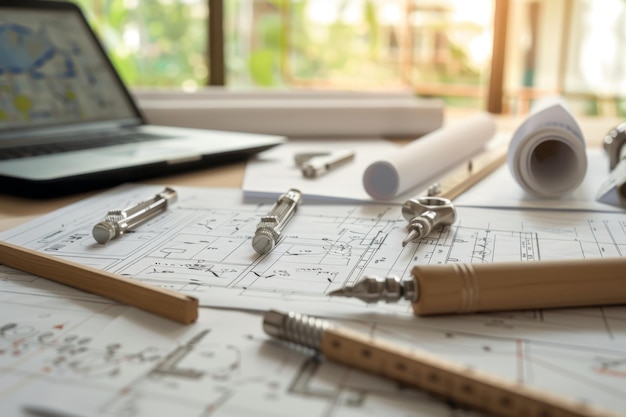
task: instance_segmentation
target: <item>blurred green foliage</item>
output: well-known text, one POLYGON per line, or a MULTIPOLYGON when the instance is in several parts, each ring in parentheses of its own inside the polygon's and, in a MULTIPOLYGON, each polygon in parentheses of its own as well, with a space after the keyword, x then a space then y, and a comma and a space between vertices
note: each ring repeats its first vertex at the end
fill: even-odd
MULTIPOLYGON (((482 82, 479 69, 471 67, 462 46, 450 44, 448 57, 454 64, 416 63, 408 74, 401 75, 399 36, 398 28, 380 22, 380 9, 384 3, 379 0, 363 0, 358 3, 358 19, 345 19, 350 13, 355 14, 354 1, 336 0, 321 3, 317 0, 224 0, 224 42, 227 84, 231 86, 251 86, 274 87, 307 86, 343 88, 380 88, 386 85, 398 86, 419 82, 463 83, 477 85, 482 82), (329 16, 312 18, 311 9, 321 5, 329 16)), ((132 86, 166 86, 193 89, 207 84, 207 46, 208 0, 77 0, 83 7, 89 19, 99 34, 125 81, 132 86)))
MULTIPOLYGON (((488 72, 468 56, 469 42, 490 30, 464 21, 457 29, 445 14, 432 15, 433 10, 445 10, 446 1, 439 8, 426 4, 425 11, 432 14, 414 24, 410 45, 403 44, 405 34, 399 25, 410 20, 407 15, 396 17, 396 24, 381 20, 381 11, 386 5, 406 3, 381 0, 224 0, 224 44, 227 85, 234 87, 298 87, 356 89, 395 87, 413 87, 417 91, 427 91, 445 99, 448 106, 479 107, 481 102, 480 94, 455 93, 453 86, 464 86, 458 92, 485 89, 488 72), (411 55, 416 59, 403 66, 402 59, 411 55), (318 12, 314 18, 311 12, 316 7, 318 12)), ((131 86, 172 87, 194 90, 208 84, 208 0, 74 0, 82 7, 126 83, 131 86)), ((593 97, 580 100, 586 114, 601 114, 598 102, 593 97)), ((626 100, 616 99, 613 104, 618 114, 626 114, 626 100)), ((535 73, 524 73, 523 85, 532 87, 535 73)))
MULTIPOLYGON (((378 21, 377 1, 362 0, 361 21, 346 23, 342 18, 329 22, 315 22, 307 13, 311 5, 309 0, 234 0, 225 2, 226 22, 226 39, 228 83, 232 85, 250 84, 264 86, 286 86, 312 83, 333 84, 340 88, 342 83, 358 80, 374 84, 391 81, 398 84, 397 64, 381 59, 387 52, 387 46, 382 41, 381 32, 385 30, 378 21), (244 21, 240 16, 249 16, 244 21)), ((351 1, 333 1, 327 6, 335 9, 333 15, 343 16, 351 1)))
POLYGON ((207 6, 204 0, 190 1, 148 0, 76 0, 82 7, 90 22, 99 35, 113 62, 127 84, 135 86, 186 86, 190 88, 206 84, 207 74, 206 52, 207 29, 207 6))

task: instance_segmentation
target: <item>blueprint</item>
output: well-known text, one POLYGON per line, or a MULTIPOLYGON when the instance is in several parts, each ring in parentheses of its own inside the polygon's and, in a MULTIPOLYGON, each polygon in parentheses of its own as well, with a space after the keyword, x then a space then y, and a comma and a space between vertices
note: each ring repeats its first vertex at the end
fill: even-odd
MULTIPOLYGON (((72 416, 142 417, 165 416, 292 416, 295 409, 304 417, 339 417, 382 415, 400 415, 426 417, 466 417, 478 415, 445 403, 424 393, 322 359, 310 353, 271 339, 262 333, 260 316, 232 311, 201 309, 199 321, 192 325, 183 326, 134 309, 99 301, 70 302, 60 299, 22 296, 20 300, 0 304, 2 323, 0 327, 0 415, 19 416, 20 407, 72 416)), ((626 349, 616 347, 603 320, 612 324, 614 332, 623 332, 626 310, 613 308, 602 312, 580 311, 544 315, 538 312, 515 315, 473 316, 460 330, 447 330, 442 324, 449 319, 381 326, 363 320, 340 323, 371 335, 434 354, 558 394, 583 400, 620 413, 626 405, 626 349), (583 335, 602 343, 592 346, 576 342, 583 335), (554 336, 552 340, 542 339, 540 323, 554 336), (498 336, 487 336, 480 329, 503 329, 498 336)))
POLYGON ((0 239, 198 297, 204 307, 196 324, 185 326, 0 265, 0 415, 20 415, 24 406, 75 415, 127 417, 165 415, 196 416, 247 415, 292 415, 295 408, 300 414, 319 417, 393 414, 452 417, 475 415, 405 387, 337 365, 270 339, 262 333, 260 312, 270 308, 318 314, 374 336, 419 349, 561 395, 582 400, 618 412, 626 411, 626 307, 616 307, 525 311, 422 318, 414 317, 406 303, 366 305, 356 300, 328 298, 326 292, 353 283, 364 275, 409 277, 412 265, 463 262, 475 263, 621 256, 626 248, 626 222, 622 213, 458 208, 458 220, 453 226, 435 230, 427 240, 401 248, 407 227, 397 205, 307 205, 305 199, 274 250, 263 257, 255 253, 250 242, 259 219, 271 206, 241 204, 241 190, 177 188, 180 198, 168 211, 131 233, 101 246, 91 237, 91 228, 110 209, 125 208, 161 191, 162 187, 128 185, 64 208, 0 235, 0 239))
MULTIPOLYGON (((0 235, 5 240, 84 264, 192 295, 199 298, 201 305, 265 310, 272 307, 335 316, 341 310, 361 313, 365 308, 359 300, 331 300, 326 293, 357 281, 365 275, 410 277, 410 268, 416 264, 439 264, 455 262, 479 263, 499 261, 522 261, 623 256, 626 251, 626 233, 623 213, 617 213, 496 210, 458 207, 457 221, 452 227, 436 230, 419 243, 402 248, 401 243, 407 232, 407 223, 402 217, 398 205, 307 205, 305 198, 296 215, 283 232, 282 240, 273 251, 264 256, 258 255, 251 246, 251 239, 261 216, 268 212, 270 205, 241 205, 241 192, 231 190, 179 189, 180 200, 169 211, 130 233, 105 245, 98 244, 91 235, 92 226, 102 219, 107 210, 124 208, 143 200, 160 191, 160 187, 128 187, 110 192, 65 208, 0 235)), ((410 313, 408 304, 379 306, 375 309, 410 313)), ((29 284, 35 292, 41 279, 29 284)))

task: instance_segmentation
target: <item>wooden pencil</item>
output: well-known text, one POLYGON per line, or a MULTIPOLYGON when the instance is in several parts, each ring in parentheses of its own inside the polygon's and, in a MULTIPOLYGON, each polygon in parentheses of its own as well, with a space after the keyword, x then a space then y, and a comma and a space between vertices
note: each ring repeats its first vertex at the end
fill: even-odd
POLYGON ((0 263, 24 272, 30 273, 50 280, 124 303, 157 315, 180 323, 187 324, 195 322, 198 316, 198 299, 173 291, 145 284, 139 281, 65 260, 9 243, 0 241, 0 263))

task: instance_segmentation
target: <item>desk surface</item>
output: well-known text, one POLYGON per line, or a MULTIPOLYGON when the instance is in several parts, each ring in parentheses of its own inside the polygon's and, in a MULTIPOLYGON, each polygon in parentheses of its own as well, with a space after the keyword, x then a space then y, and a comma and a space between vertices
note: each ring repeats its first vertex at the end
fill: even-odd
MULTIPOLYGON (((0 194, 0 231, 6 230, 33 219, 39 216, 99 192, 95 191, 65 197, 41 200, 25 199, 4 194, 0 194)), ((241 188, 244 174, 245 162, 198 170, 182 174, 142 181, 147 184, 159 184, 175 186, 224 187, 241 188)), ((600 118, 589 118, 579 119, 580 126, 590 146, 599 146, 602 137, 610 129, 622 121, 621 119, 604 117, 600 118)), ((498 131, 505 132, 513 132, 522 120, 518 117, 497 117, 498 131)), ((448 120, 460 117, 456 112, 447 116, 448 120)))
MULTIPOLYGON (((36 375, 30 370, 38 366, 60 363, 59 368, 64 378, 74 366, 82 381, 89 381, 92 368, 96 378, 94 384, 104 387, 109 385, 100 378, 107 369, 118 370, 118 364, 134 363, 132 378, 125 374, 123 381, 133 381, 123 388, 129 395, 111 396, 103 389, 106 399, 102 402, 89 401, 89 405, 108 412, 111 405, 111 414, 144 404, 141 399, 148 399, 150 409, 156 410, 161 404, 155 393, 166 392, 162 397, 167 403, 162 407, 164 415, 170 410, 186 410, 184 401, 199 391, 203 401, 189 401, 190 407, 198 406, 198 415, 211 409, 219 412, 250 409, 276 415, 276 399, 286 398, 289 404, 306 404, 315 414, 315 406, 341 415, 340 408, 345 403, 349 414, 359 414, 358 403, 375 404, 374 411, 398 413, 423 407, 424 412, 438 412, 428 398, 422 396, 419 404, 404 390, 398 394, 387 394, 389 383, 378 391, 377 385, 359 375, 350 376, 341 368, 319 368, 319 374, 309 373, 309 363, 300 354, 273 343, 266 343, 258 317, 232 310, 236 303, 258 301, 279 309, 280 299, 263 292, 268 284, 264 277, 260 281, 258 294, 235 302, 232 297, 239 297, 240 289, 216 297, 217 286, 210 286, 203 292, 194 285, 193 294, 206 297, 214 304, 217 299, 229 307, 219 311, 219 319, 213 316, 214 311, 203 309, 197 326, 179 327, 156 326, 152 318, 140 315, 135 311, 117 313, 104 303, 89 304, 81 298, 79 303, 63 303, 58 316, 35 308, 37 319, 27 306, 2 302, 4 317, 26 317, 26 324, 63 324, 69 334, 88 344, 84 355, 95 367, 85 366, 59 348, 64 339, 60 337, 48 346, 31 350, 27 355, 12 357, 6 373, 19 383, 9 382, 3 404, 11 405, 23 399, 14 394, 35 397, 28 390, 36 375), (173 363, 174 377, 197 363, 198 375, 207 375, 204 380, 189 378, 171 383, 165 372, 169 365, 140 364, 139 357, 156 356, 159 351, 167 358, 184 358, 184 370, 173 363), (311 401, 299 403, 297 398, 284 395, 296 382, 302 388, 312 387, 317 395, 303 396, 311 401), (216 409, 229 399, 240 408, 244 398, 247 408, 216 409), (94 334, 93 325, 107 324, 94 343, 88 336, 94 334), (211 348, 184 357, 196 343, 211 348), (100 354, 111 358, 111 367, 92 353, 93 345, 100 354), (125 356, 120 360, 116 353, 103 346, 124 346, 117 354, 125 356), (328 399, 318 397, 317 392, 330 392, 328 399), (243 389, 228 391, 237 383, 243 389), (221 370, 227 368, 232 371, 236 378, 221 370), (151 369, 158 370, 159 378, 154 378, 151 369), (327 381, 340 381, 336 388, 327 381), (374 392, 365 402, 365 392, 374 392), (271 379, 260 378, 271 374, 271 379), (150 341, 144 347, 142 340, 150 341), (376 402, 377 395, 383 399, 376 402), (185 393, 174 393, 177 389, 185 393), (358 378, 358 383, 350 386, 358 378)), ((561 312, 553 316, 543 312, 536 324, 525 312, 513 326, 510 318, 501 315, 493 318, 478 316, 452 321, 439 329, 436 325, 408 326, 400 319, 397 328, 390 322, 383 326, 369 316, 357 328, 365 330, 368 337, 395 338, 400 342, 415 344, 459 361, 468 361, 476 369, 483 363, 504 374, 517 375, 517 381, 536 381, 538 387, 549 378, 551 382, 545 384, 546 392, 567 390, 571 383, 576 383, 576 389, 587 397, 592 388, 594 402, 601 404, 607 399, 623 405, 624 391, 614 383, 620 375, 620 358, 624 358, 624 312, 603 310, 584 315, 576 311, 568 316, 561 312), (598 336, 598 341, 591 344, 577 342, 588 334, 598 336)), ((96 193, 94 192, 47 200, 29 200, 0 194, 0 230, 4 230, 96 193)), ((243 162, 149 181, 145 183, 178 186, 223 187, 241 187, 245 166, 243 162)), ((583 128, 592 146, 597 144, 604 133, 619 121, 614 119, 594 119, 585 122, 583 128)), ((83 387, 69 378, 69 383, 60 378, 54 382, 58 388, 72 387, 72 400, 87 398, 78 390, 92 387, 87 384, 83 387)), ((517 126, 512 119, 504 118, 499 121, 500 132, 511 131, 517 126)), ((385 259, 370 252, 370 245, 365 244, 357 258, 385 259)), ((304 261, 292 262, 288 272, 301 268, 304 261)), ((319 265, 315 256, 309 269, 314 274, 319 265)), ((328 303, 323 302, 324 315, 333 316, 328 303)), ((28 338, 17 331, 18 338, 13 348, 28 338)), ((71 402, 55 392, 50 394, 66 403, 71 402)), ((388 255, 387 259, 397 266, 398 257, 388 255)), ((268 258, 268 267, 277 268, 276 261, 268 258)), ((294 285, 299 287, 307 280, 294 280, 294 285)), ((122 391, 122 386, 112 385, 116 393, 122 391)), ((34 338, 52 333, 33 333, 34 338)), ((504 222, 512 223, 508 212, 504 222)), ((286 297, 284 307, 293 301, 286 297)), ((54 305, 46 299, 44 303, 47 307, 54 305)), ((413 256, 406 256, 407 262, 412 262, 413 256)), ((151 242, 146 249, 155 250, 151 242)), ((18 297, 27 295, 17 291, 18 297)), ((371 414, 368 409, 360 414, 371 414)), ((189 260, 181 259, 183 266, 189 260)), ((526 225, 529 218, 522 218, 526 225)), ((388 246, 390 253, 396 250, 388 246)), ((165 276, 171 271, 168 266, 165 276)), ((168 414, 183 414, 175 411, 168 414)))
MULTIPOLYGON (((30 199, 0 194, 0 231, 6 230, 33 219, 39 216, 103 191, 99 190, 60 198, 44 199, 30 199)), ((141 182, 147 184, 159 184, 175 186, 222 187, 241 187, 245 166, 245 162, 241 162, 221 166, 192 171, 187 173, 148 180, 141 182)))

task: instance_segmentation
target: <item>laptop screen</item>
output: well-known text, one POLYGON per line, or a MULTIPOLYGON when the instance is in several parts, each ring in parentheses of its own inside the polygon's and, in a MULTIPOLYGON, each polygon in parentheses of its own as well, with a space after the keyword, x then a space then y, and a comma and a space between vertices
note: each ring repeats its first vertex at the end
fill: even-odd
POLYGON ((65 10, 61 9, 38 10, 38 9, 3 7, 0 11, 0 131, 83 123, 125 120, 135 120, 139 117, 113 69, 76 9, 65 10))

